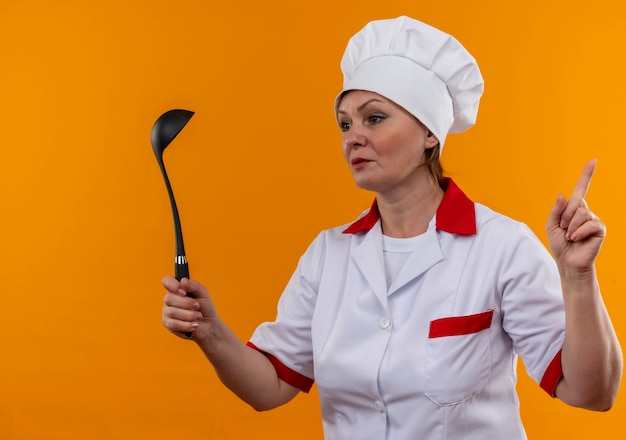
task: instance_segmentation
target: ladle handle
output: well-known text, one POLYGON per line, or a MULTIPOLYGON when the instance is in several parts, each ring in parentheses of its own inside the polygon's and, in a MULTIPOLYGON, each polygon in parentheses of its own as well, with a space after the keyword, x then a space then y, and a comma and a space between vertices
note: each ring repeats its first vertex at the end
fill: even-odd
POLYGON ((177 256, 175 263, 175 277, 179 282, 184 278, 190 278, 188 264, 187 260, 185 256, 177 256))
MULTIPOLYGON (((188 262, 185 255, 181 256, 176 256, 175 265, 175 277, 179 282, 184 278, 190 278, 188 264, 188 262)), ((185 336, 190 337, 192 336, 192 332, 185 332, 185 336)), ((194 296, 188 293, 187 296, 192 297, 194 296)))

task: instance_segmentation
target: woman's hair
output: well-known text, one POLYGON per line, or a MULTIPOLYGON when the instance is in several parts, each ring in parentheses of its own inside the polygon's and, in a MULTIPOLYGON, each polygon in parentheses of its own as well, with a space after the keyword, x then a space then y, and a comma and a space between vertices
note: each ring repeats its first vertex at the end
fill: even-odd
MULTIPOLYGON (((425 150, 424 155, 424 162, 422 166, 426 167, 433 180, 436 185, 441 186, 442 184, 444 172, 442 165, 440 161, 441 151, 442 150, 440 141, 433 147, 425 150)), ((432 131, 423 123, 417 117, 413 116, 419 125, 433 135, 432 131)), ((408 111, 403 108, 403 110, 408 111)))
POLYGON ((434 181, 437 185, 441 186, 442 181, 444 172, 440 159, 441 148, 439 142, 436 146, 425 151, 425 161, 423 165, 426 167, 434 181))

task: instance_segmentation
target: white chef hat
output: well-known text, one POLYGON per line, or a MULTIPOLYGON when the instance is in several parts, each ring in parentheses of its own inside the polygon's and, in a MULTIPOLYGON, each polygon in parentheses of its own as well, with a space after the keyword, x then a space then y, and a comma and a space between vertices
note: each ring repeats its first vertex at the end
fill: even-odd
POLYGON ((372 21, 351 38, 341 61, 341 68, 344 75, 343 91, 335 99, 335 113, 344 93, 350 90, 363 90, 375 92, 393 101, 411 113, 427 127, 437 138, 442 148, 447 134, 465 131, 475 123, 480 99, 483 91, 483 80, 476 61, 466 49, 453 37, 433 27, 412 18, 402 16, 394 19, 372 21))

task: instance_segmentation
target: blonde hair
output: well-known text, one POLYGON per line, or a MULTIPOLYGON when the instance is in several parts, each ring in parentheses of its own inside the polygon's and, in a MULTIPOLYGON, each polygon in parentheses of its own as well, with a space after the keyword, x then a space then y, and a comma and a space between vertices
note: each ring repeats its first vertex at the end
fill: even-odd
POLYGON ((426 150, 425 155, 425 161, 423 165, 426 167, 434 181, 437 185, 441 186, 444 175, 444 171, 440 159, 441 148, 439 143, 434 147, 426 150))

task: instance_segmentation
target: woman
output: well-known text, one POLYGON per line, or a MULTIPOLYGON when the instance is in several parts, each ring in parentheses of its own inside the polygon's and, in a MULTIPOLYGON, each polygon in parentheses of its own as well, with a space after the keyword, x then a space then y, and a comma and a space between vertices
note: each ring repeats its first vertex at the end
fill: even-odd
POLYGON ((526 226, 470 201, 452 180, 443 177, 439 157, 448 133, 464 131, 474 123, 484 83, 474 59, 453 37, 408 17, 371 22, 350 40, 343 58, 344 88, 335 101, 336 118, 343 135, 343 152, 358 187, 375 192, 374 205, 352 224, 321 232, 302 257, 281 298, 276 321, 260 324, 248 343, 243 345, 219 318, 204 287, 193 280, 165 278, 164 326, 181 337, 190 331, 226 386, 259 411, 287 403, 300 391, 308 391, 315 379, 321 400, 326 439, 524 439, 515 390, 516 356, 521 355, 527 370, 546 392, 573 406, 607 411, 614 403, 622 373, 622 357, 619 344, 603 304, 593 265, 605 235, 605 227, 583 201, 596 165, 592 160, 586 167, 569 201, 560 195, 548 219, 547 232, 554 259, 526 226))

